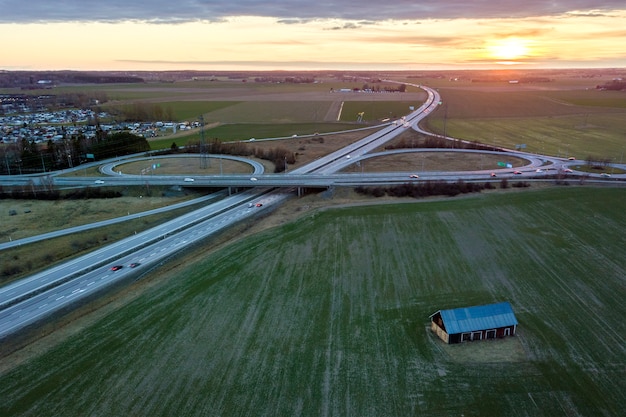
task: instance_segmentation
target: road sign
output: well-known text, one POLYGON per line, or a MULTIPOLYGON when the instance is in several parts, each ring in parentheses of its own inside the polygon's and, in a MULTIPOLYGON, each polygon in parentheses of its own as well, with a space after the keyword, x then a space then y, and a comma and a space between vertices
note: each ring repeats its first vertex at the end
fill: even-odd
POLYGON ((497 165, 501 167, 506 167, 507 164, 503 162, 497 162, 497 165))

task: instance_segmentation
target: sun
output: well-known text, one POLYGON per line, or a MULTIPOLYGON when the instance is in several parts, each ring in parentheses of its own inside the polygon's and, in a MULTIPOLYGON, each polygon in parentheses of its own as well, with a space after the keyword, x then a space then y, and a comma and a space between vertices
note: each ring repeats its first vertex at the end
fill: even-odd
POLYGON ((494 41, 489 46, 488 44, 487 49, 492 57, 501 60, 516 60, 525 57, 529 55, 529 41, 518 38, 505 38, 494 41))

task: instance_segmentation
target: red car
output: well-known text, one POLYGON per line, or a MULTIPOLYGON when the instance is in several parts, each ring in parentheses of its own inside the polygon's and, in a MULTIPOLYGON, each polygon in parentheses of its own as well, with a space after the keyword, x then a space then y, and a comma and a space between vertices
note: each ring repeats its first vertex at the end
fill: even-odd
POLYGON ((123 268, 123 265, 116 265, 110 268, 113 271, 117 271, 123 268))
POLYGON ((520 175, 523 173, 520 171, 514 171, 513 174, 516 175, 520 175))

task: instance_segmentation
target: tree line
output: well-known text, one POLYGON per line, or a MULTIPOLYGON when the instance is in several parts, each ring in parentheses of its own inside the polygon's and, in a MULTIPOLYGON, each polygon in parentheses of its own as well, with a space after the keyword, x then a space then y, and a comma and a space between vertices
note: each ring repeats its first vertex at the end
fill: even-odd
POLYGON ((50 140, 44 145, 35 143, 24 138, 20 142, 0 147, 0 174, 9 175, 46 172, 74 167, 89 160, 99 160, 136 153, 150 151, 150 146, 144 137, 125 132, 121 132, 110 134, 98 128, 93 138, 88 138, 84 135, 72 135, 59 141, 50 140), (94 157, 88 159, 88 155, 94 157))
MULTIPOLYGON (((437 180, 427 180, 425 181, 407 183, 391 186, 359 186, 355 188, 356 192, 362 195, 366 195, 376 197, 390 196, 391 197, 401 197, 420 198, 434 196, 455 196, 461 194, 481 192, 483 190, 495 189, 494 183, 490 182, 479 183, 475 182, 468 182, 461 180, 454 182, 449 182, 437 180)), ((520 181, 513 184, 512 186, 521 188, 530 186, 529 183, 520 181)), ((504 189, 509 187, 508 181, 504 179, 500 181, 500 188, 504 189)))

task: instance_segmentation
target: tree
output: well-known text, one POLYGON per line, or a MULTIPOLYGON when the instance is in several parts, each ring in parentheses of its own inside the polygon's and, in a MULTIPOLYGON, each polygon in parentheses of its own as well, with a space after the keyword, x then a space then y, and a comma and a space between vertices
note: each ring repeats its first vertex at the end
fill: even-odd
POLYGON ((144 137, 132 134, 128 132, 121 132, 110 135, 107 135, 105 139, 94 145, 91 150, 96 157, 96 159, 104 159, 122 155, 126 155, 134 153, 146 152, 150 150, 150 147, 147 141, 144 137))

